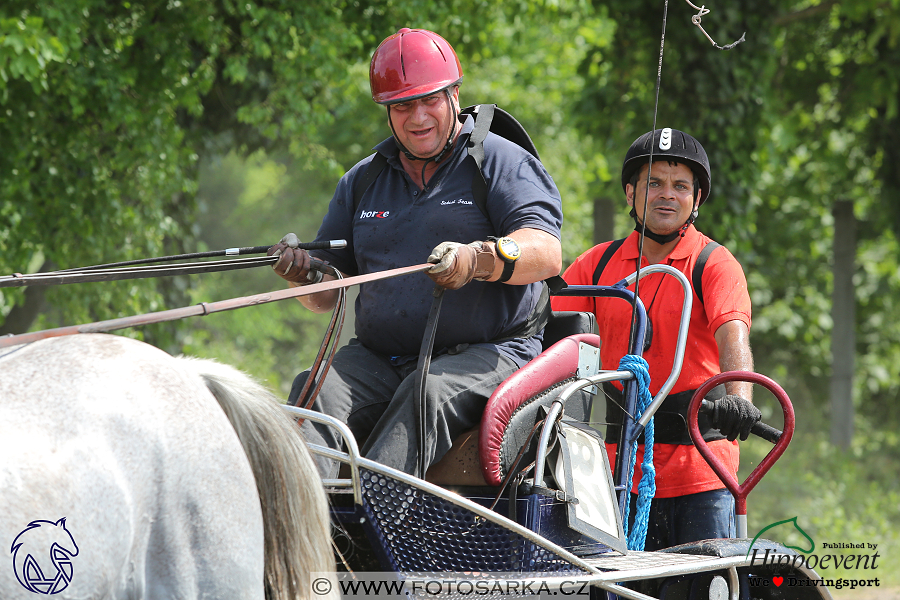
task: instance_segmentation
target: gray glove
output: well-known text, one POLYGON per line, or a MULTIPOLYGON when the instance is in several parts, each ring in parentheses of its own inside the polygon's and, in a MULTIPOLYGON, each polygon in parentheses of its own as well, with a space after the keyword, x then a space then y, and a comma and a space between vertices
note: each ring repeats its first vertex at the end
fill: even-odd
POLYGON ((712 426, 718 429, 729 441, 733 441, 739 437, 742 442, 749 437, 751 428, 761 419, 761 412, 751 402, 736 395, 727 395, 720 399, 714 401, 710 419, 712 426))
POLYGON ((322 272, 310 270, 310 256, 306 250, 299 248, 300 241, 294 233, 287 233, 279 243, 269 248, 267 255, 280 257, 273 265, 273 269, 279 276, 288 281, 298 284, 318 283, 322 278, 322 272))
POLYGON ((492 243, 477 241, 466 245, 455 242, 443 242, 434 248, 426 261, 437 264, 427 271, 428 276, 437 284, 447 289, 459 289, 474 279, 487 279, 492 275, 496 254, 492 243))

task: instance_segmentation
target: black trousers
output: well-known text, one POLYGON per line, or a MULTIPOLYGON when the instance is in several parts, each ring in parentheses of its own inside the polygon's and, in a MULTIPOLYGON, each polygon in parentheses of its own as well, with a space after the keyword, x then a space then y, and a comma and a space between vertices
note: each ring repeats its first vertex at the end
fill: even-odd
MULTIPOLYGON (((443 354, 432 359, 425 385, 426 407, 426 448, 419 449, 417 420, 418 410, 415 396, 416 360, 396 367, 389 357, 372 351, 353 338, 348 345, 339 349, 312 408, 346 423, 361 446, 362 456, 414 475, 420 450, 425 452, 427 465, 435 464, 447 452, 458 435, 479 423, 487 400, 497 386, 517 369, 515 362, 491 348, 471 346, 455 354, 443 354)), ((336 430, 328 426, 305 421, 302 430, 308 442, 342 450, 342 438, 336 430)), ((337 477, 338 465, 334 460, 315 456, 323 478, 337 477)), ((306 371, 297 376, 292 387, 290 401, 294 402, 308 376, 306 371)))

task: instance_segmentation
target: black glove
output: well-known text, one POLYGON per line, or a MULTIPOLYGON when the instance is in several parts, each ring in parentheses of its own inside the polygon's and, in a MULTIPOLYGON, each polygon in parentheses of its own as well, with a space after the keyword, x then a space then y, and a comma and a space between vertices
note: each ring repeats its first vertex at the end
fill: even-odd
POLYGON ((739 437, 741 441, 747 440, 751 429, 761 418, 760 410, 750 402, 737 395, 726 395, 721 399, 714 401, 710 419, 712 426, 718 429, 730 442, 739 437))

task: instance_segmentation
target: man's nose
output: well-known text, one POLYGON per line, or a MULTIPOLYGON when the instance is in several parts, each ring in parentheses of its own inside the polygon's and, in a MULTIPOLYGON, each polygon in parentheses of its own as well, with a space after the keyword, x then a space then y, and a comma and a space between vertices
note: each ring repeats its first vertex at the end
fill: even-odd
POLYGON ((667 183, 662 183, 658 189, 659 193, 659 197, 667 199, 676 199, 676 193, 674 185, 667 183))
POLYGON ((412 115, 411 115, 414 122, 419 123, 423 122, 427 117, 427 110, 424 103, 418 101, 413 105, 412 115))

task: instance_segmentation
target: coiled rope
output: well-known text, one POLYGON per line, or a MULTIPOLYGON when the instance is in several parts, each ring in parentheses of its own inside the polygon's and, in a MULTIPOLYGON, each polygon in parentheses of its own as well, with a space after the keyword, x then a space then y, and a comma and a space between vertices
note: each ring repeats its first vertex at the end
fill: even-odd
MULTIPOLYGON (((642 551, 645 545, 651 502, 656 493, 655 468, 653 463, 654 421, 651 417, 644 430, 644 453, 641 467, 642 475, 638 487, 638 497, 633 528, 629 533, 629 522, 630 502, 625 502, 625 513, 623 517, 628 549, 642 551)), ((630 372, 635 375, 635 380, 638 385, 638 403, 634 419, 637 421, 652 401, 652 397, 649 390, 650 379, 647 360, 635 355, 624 355, 617 370, 630 372)), ((628 468, 627 487, 631 487, 633 478, 638 444, 634 443, 631 447, 628 468)))

